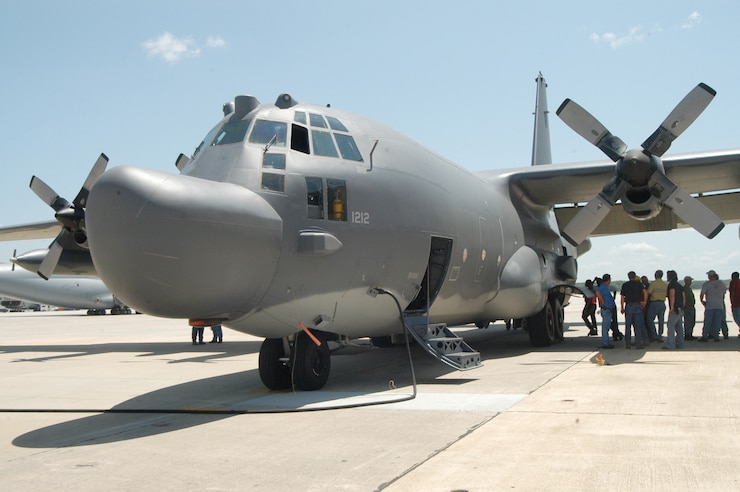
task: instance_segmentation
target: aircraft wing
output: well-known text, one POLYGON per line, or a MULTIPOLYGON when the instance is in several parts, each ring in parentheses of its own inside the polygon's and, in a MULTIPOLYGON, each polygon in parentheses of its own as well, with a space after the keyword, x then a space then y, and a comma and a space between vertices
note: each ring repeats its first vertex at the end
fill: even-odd
POLYGON ((58 235, 62 226, 59 221, 54 221, 30 223, 14 226, 4 227, 0 227, 0 241, 31 240, 49 238, 53 238, 58 235))
MULTIPOLYGON (((562 226, 569 223, 582 206, 598 193, 614 174, 614 163, 609 161, 586 163, 544 165, 518 169, 507 172, 486 171, 478 174, 490 181, 507 179, 512 196, 520 196, 537 205, 554 206, 558 222, 562 226)), ((717 214, 719 218, 728 223, 740 221, 740 149, 717 151, 667 156, 662 159, 666 175, 676 184, 691 194, 717 214)), ((595 236, 671 229, 690 226, 665 207, 655 218, 643 221, 632 218, 617 204, 591 235, 595 236)))

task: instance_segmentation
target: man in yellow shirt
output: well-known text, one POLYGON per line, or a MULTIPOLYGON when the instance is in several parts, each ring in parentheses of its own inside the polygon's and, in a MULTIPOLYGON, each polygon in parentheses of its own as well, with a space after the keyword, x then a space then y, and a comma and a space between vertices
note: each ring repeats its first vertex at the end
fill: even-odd
POLYGON ((654 275, 656 279, 647 287, 649 300, 647 308, 646 317, 648 335, 651 341, 658 341, 663 342, 662 338, 664 327, 664 318, 666 307, 665 302, 667 295, 667 289, 668 285, 662 280, 663 274, 663 270, 657 270, 654 275), (658 319, 658 329, 656 332, 655 320, 656 316, 658 319))

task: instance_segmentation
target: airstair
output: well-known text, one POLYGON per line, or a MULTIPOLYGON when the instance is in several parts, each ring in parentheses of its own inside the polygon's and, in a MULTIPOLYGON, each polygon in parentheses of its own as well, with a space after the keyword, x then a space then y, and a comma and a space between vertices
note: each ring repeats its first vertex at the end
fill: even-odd
POLYGON ((480 353, 472 349, 464 340, 453 333, 445 323, 430 324, 427 314, 423 312, 406 312, 404 316, 404 321, 409 332, 419 345, 436 358, 446 364, 458 370, 467 370, 482 366, 480 353))

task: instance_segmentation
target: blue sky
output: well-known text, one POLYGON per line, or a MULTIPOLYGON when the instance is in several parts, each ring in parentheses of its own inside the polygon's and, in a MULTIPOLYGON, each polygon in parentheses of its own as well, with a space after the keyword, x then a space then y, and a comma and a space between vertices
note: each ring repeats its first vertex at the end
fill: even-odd
MULTIPOLYGON (((737 55, 740 41, 735 33, 740 4, 730 1, 618 2, 528 2, 517 5, 483 1, 306 1, 258 2, 129 1, 123 2, 73 1, 1 2, 0 7, 0 52, 3 62, 0 127, 3 137, 0 225, 50 219, 51 211, 27 187, 31 175, 37 174, 64 196, 72 200, 100 151, 109 155, 112 165, 130 164, 174 172, 174 160, 181 151, 188 155, 221 115, 221 105, 239 94, 251 94, 266 102, 287 91, 297 99, 342 108, 384 122, 465 167, 476 170, 527 166, 530 160, 536 75, 541 70, 547 80, 554 162, 598 161, 604 156, 554 116, 554 111, 567 96, 579 102, 632 147, 637 146, 657 127, 678 101, 700 81, 709 84, 719 93, 707 110, 673 145, 669 153, 740 148, 740 137, 734 124, 740 101, 737 55)), ((580 259, 582 278, 610 272, 618 279, 629 269, 648 274, 661 267, 703 279, 705 271, 713 267, 725 278, 740 266, 736 223, 711 241, 690 230, 594 239, 592 251, 580 259)), ((1 259, 44 243, 0 243, 1 259)))

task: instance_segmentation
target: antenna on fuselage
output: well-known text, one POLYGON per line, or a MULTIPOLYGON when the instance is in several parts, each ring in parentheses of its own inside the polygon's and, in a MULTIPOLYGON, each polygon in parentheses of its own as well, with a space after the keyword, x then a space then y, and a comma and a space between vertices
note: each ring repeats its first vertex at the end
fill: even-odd
POLYGON ((534 130, 532 154, 532 160, 531 165, 536 166, 534 165, 552 164, 548 116, 549 112, 547 108, 546 89, 547 85, 541 71, 536 78, 537 88, 536 97, 534 130))

